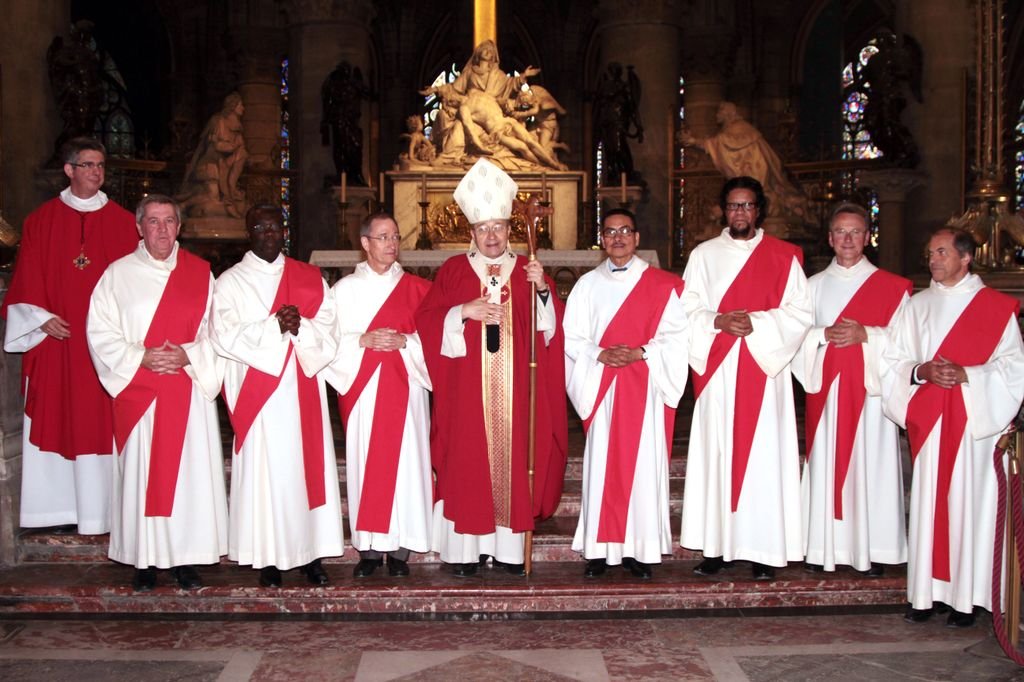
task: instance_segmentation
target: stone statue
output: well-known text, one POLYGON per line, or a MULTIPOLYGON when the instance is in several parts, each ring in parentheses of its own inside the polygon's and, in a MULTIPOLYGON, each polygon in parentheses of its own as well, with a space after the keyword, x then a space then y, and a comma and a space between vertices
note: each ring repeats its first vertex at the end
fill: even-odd
POLYGON ((407 151, 402 153, 399 157, 409 161, 425 164, 431 164, 435 158, 435 151, 434 147, 424 134, 423 117, 414 115, 406 118, 407 132, 401 135, 401 139, 407 141, 407 151))
POLYGON ((768 219, 775 218, 799 225, 804 223, 810 217, 807 198, 788 178, 779 157, 757 129, 740 116, 734 103, 722 101, 716 116, 721 128, 717 134, 706 138, 697 138, 684 128, 680 132, 678 138, 683 145, 700 147, 709 155, 714 166, 728 179, 739 176, 751 176, 762 183, 768 202, 768 219))
POLYGON ((348 185, 367 186, 362 172, 363 152, 363 132, 360 126, 363 99, 371 97, 371 91, 364 82, 360 69, 343 60, 336 67, 327 77, 321 88, 322 114, 320 129, 323 146, 331 144, 333 161, 337 175, 333 179, 332 185, 339 183, 341 173, 345 171, 348 185))
POLYGON ((640 179, 634 168, 628 139, 636 139, 638 143, 643 143, 643 126, 640 118, 639 105, 641 94, 641 84, 631 65, 627 67, 627 73, 624 79, 622 65, 612 61, 600 78, 594 97, 594 107, 593 114, 596 139, 602 144, 605 175, 604 184, 617 184, 623 172, 631 183, 640 184, 640 179))
POLYGON ((66 43, 60 36, 54 38, 46 53, 49 76, 55 98, 64 126, 55 143, 54 160, 59 164, 62 146, 70 139, 81 136, 93 137, 96 123, 104 102, 104 90, 99 59, 89 45, 92 39, 92 22, 83 20, 76 23, 72 28, 70 38, 66 43))
POLYGON ((530 85, 527 90, 519 92, 517 98, 508 100, 511 108, 510 115, 523 123, 532 117, 534 121, 532 130, 541 146, 553 156, 559 150, 567 152, 571 151, 569 146, 559 140, 560 132, 558 116, 564 116, 567 112, 545 88, 537 85, 530 85))
POLYGON ((480 156, 489 156, 493 162, 506 170, 534 170, 538 168, 566 169, 553 150, 542 145, 537 137, 511 114, 517 107, 515 102, 527 78, 539 74, 539 69, 528 66, 520 76, 510 76, 500 69, 498 49, 493 41, 487 40, 478 45, 458 77, 450 84, 430 87, 420 91, 424 96, 436 93, 442 103, 435 125, 434 141, 438 152, 433 165, 462 167, 480 156))
POLYGON ((899 119, 907 104, 906 91, 910 92, 919 103, 923 101, 922 90, 922 51, 920 45, 906 33, 900 41, 892 31, 883 28, 875 39, 880 51, 870 59, 864 67, 863 79, 871 85, 864 111, 864 123, 874 144, 889 162, 902 167, 912 168, 918 165, 920 158, 917 146, 909 130, 899 119))
POLYGON ((240 94, 233 92, 224 98, 222 110, 211 117, 200 137, 199 143, 188 165, 178 198, 188 217, 208 217, 229 216, 237 218, 243 217, 246 209, 244 193, 236 186, 248 156, 242 132, 242 118, 244 107, 240 94))

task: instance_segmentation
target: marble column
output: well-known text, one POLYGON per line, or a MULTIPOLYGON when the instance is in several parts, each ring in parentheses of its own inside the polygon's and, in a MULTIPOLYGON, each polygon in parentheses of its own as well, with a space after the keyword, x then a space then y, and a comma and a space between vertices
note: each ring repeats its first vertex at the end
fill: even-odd
POLYGON ((859 186, 874 189, 879 197, 879 267, 897 274, 908 275, 920 269, 920 260, 906 255, 915 253, 916 243, 913 239, 908 240, 907 219, 906 209, 909 195, 914 189, 928 185, 926 173, 917 170, 895 168, 860 172, 859 177, 859 186))
POLYGON ((668 251, 671 239, 672 211, 669 190, 669 169, 674 164, 675 148, 674 137, 679 104, 678 96, 680 32, 687 3, 683 0, 601 0, 595 10, 598 21, 596 36, 600 46, 599 68, 603 71, 610 62, 632 65, 642 84, 642 96, 639 104, 644 130, 644 142, 630 141, 634 165, 647 183, 647 193, 636 209, 639 226, 644 235, 643 247, 656 249, 663 262, 668 262, 668 251))
MULTIPOLYGON (((290 103, 293 168, 299 172, 299 191, 295 205, 294 220, 301 238, 298 256, 305 260, 312 249, 336 249, 338 238, 338 198, 333 188, 324 186, 324 178, 335 174, 330 147, 322 145, 320 131, 322 108, 320 92, 323 82, 340 61, 345 60, 362 71, 364 81, 373 89, 375 85, 372 41, 369 26, 377 11, 371 0, 289 0, 284 4, 289 28, 290 103)), ((364 102, 362 121, 364 140, 364 175, 369 178, 366 161, 375 151, 371 146, 370 102, 364 102)))

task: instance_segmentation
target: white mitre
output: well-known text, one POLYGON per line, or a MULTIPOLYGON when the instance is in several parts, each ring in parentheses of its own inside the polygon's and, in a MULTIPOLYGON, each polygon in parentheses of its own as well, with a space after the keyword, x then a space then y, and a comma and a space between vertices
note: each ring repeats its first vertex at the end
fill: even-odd
POLYGON ((482 157, 467 173, 459 183, 454 192, 454 198, 471 225, 492 220, 510 220, 513 200, 518 190, 517 184, 506 172, 482 157))

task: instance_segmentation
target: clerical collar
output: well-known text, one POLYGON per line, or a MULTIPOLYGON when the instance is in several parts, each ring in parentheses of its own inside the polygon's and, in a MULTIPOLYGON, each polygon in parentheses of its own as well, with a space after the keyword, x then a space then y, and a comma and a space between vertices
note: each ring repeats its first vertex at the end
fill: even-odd
POLYGON ((92 212, 101 209, 109 200, 106 194, 100 191, 88 199, 81 199, 73 194, 70 187, 67 187, 59 194, 61 201, 76 211, 87 212, 92 212))
POLYGON ((636 256, 632 256, 626 264, 622 266, 615 266, 611 259, 607 259, 606 262, 608 268, 610 272, 614 273, 623 272, 627 271, 633 264, 636 256))

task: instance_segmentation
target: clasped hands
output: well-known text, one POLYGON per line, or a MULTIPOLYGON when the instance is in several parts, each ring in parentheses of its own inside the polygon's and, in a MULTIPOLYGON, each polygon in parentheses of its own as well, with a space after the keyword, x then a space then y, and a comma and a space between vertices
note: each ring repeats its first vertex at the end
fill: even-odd
POLYGON ((291 333, 293 336, 298 334, 301 318, 298 309, 295 305, 287 304, 282 304, 275 314, 281 333, 291 333))
POLYGON ((736 310, 728 312, 717 314, 714 323, 715 328, 732 335, 739 337, 745 337, 752 333, 753 329, 752 323, 748 313, 744 310, 736 310))
POLYGON ((379 328, 365 333, 360 336, 359 343, 360 347, 378 351, 393 351, 402 349, 406 347, 406 336, 390 328, 379 328))
POLYGON ((621 368, 643 359, 643 351, 640 347, 632 348, 625 344, 617 344, 601 351, 598 357, 598 361, 609 367, 616 368, 621 368))
POLYGON ((866 343, 868 337, 864 326, 854 320, 850 319, 844 317, 832 325, 824 329, 824 334, 825 340, 837 348, 841 348, 866 343))
POLYGON ((917 368, 917 376, 919 380, 934 384, 942 388, 949 389, 959 384, 966 383, 968 379, 965 368, 946 359, 940 355, 937 359, 920 364, 917 368))
MULTIPOLYGON (((504 315, 504 308, 501 304, 489 303, 490 297, 486 294, 478 298, 463 304, 461 308, 461 316, 464 320, 469 319, 480 321, 486 324, 500 324, 504 315)), ((538 293, 548 292, 548 285, 544 277, 543 267, 539 260, 531 260, 524 267, 527 281, 535 285, 538 293)))
POLYGON ((182 347, 166 340, 160 347, 145 349, 141 366, 158 374, 176 374, 184 367, 191 362, 182 347))

